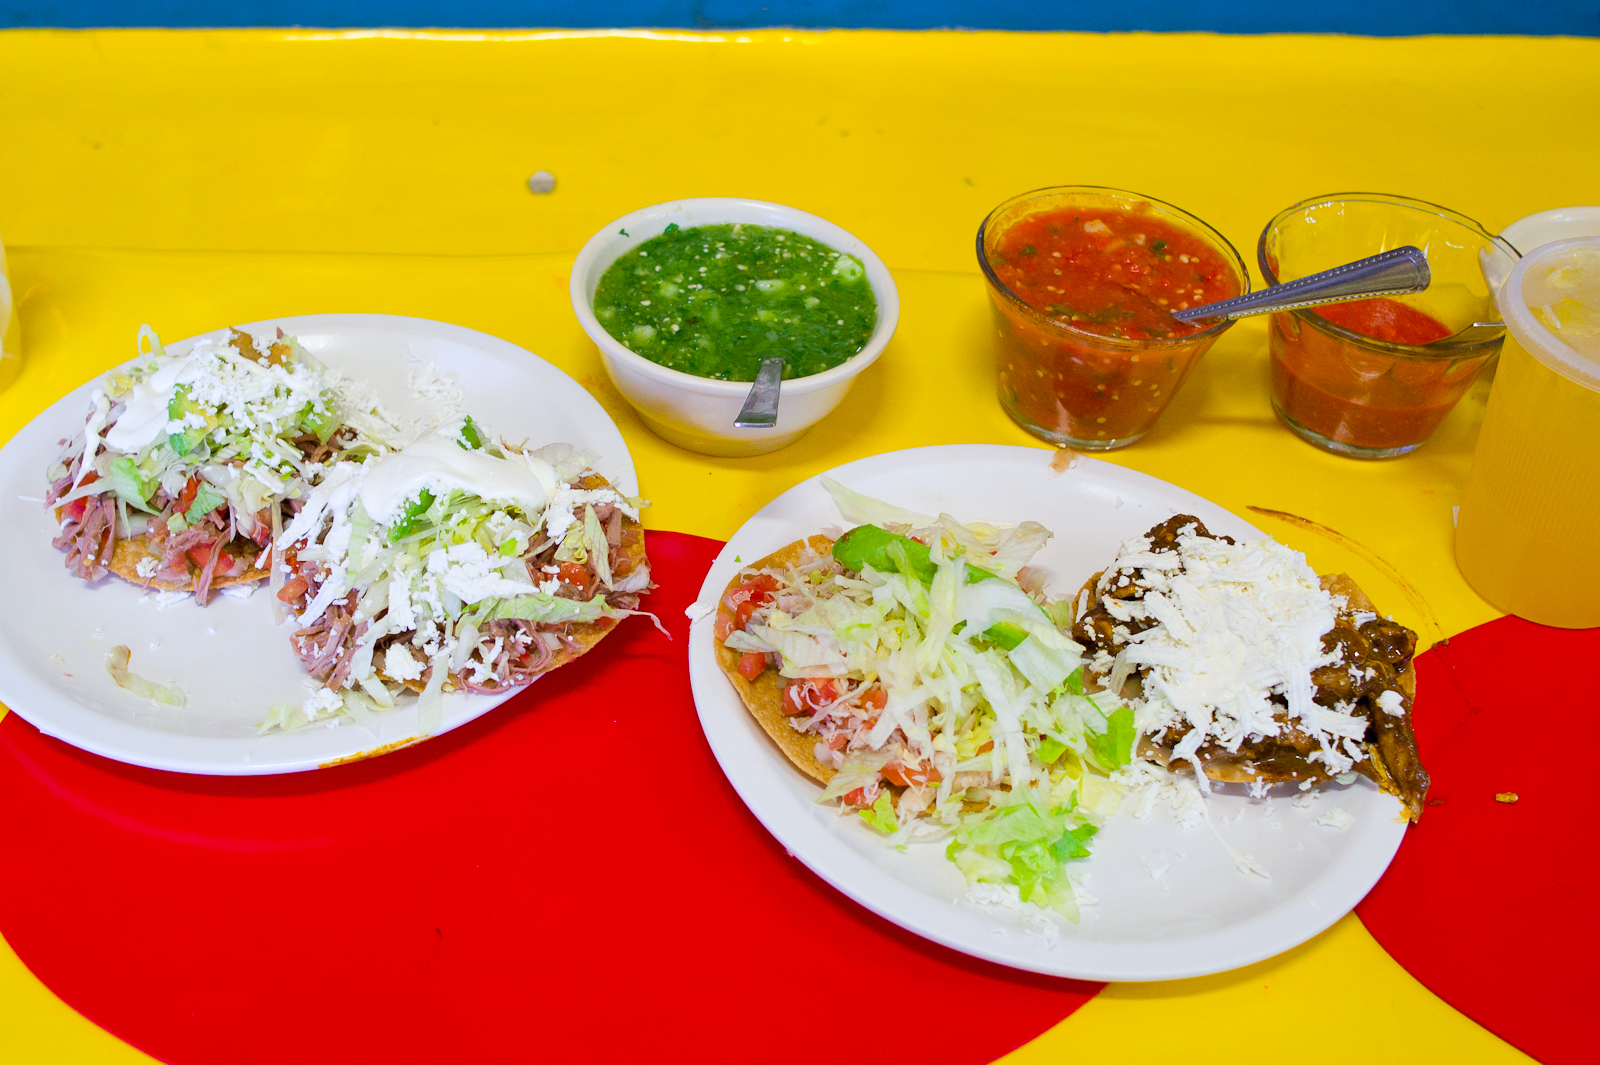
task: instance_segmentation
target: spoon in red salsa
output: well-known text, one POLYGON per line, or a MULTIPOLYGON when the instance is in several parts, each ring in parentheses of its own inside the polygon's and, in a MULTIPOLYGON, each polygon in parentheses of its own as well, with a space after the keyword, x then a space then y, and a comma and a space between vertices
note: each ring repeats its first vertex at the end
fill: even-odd
MULTIPOLYGON (((1424 252, 1413 246, 1404 246, 1238 297, 1171 312, 1174 318, 1187 322, 1216 318, 1236 318, 1360 300, 1376 302, 1373 298, 1424 291, 1432 280, 1424 252)), ((1442 338, 1430 335, 1421 344, 1442 338)), ((1383 300, 1385 304, 1403 307, 1393 301, 1383 300)))

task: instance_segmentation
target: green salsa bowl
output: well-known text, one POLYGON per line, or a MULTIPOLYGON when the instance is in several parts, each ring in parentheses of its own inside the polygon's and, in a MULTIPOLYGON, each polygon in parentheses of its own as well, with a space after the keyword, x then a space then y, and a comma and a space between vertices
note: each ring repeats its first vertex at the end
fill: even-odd
MULTIPOLYGON (((658 204, 619 218, 596 233, 578 254, 571 276, 571 299, 577 319, 599 349, 611 380, 654 433, 675 444, 698 453, 731 456, 763 454, 788 445, 837 407, 858 374, 873 363, 890 340, 899 318, 898 292, 886 266, 861 239, 820 217, 778 204, 739 198, 697 198, 658 204), (840 261, 849 270, 858 263, 875 305, 875 319, 870 305, 846 322, 845 329, 862 340, 860 350, 829 369, 783 380, 776 426, 763 429, 739 429, 733 424, 752 386, 748 380, 724 380, 676 369, 646 357, 612 336, 595 312, 598 291, 609 268, 627 256, 637 260, 639 246, 656 238, 706 226, 725 227, 758 226, 798 236, 808 248, 813 241, 849 258, 840 261)), ((773 345, 782 349, 790 336, 799 341, 801 329, 779 318, 763 336, 773 345)), ((614 303, 601 293, 601 307, 620 331, 614 303)))

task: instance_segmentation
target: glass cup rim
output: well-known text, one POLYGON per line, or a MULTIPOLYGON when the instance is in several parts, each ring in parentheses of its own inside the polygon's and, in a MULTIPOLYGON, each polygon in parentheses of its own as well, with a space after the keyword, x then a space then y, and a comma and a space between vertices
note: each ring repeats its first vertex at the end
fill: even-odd
POLYGON ((1058 330, 1075 339, 1107 346, 1141 350, 1175 348, 1214 338, 1235 323, 1236 319, 1223 318, 1204 330, 1183 336, 1145 339, 1112 337, 1083 330, 1049 317, 1024 301, 999 278, 987 258, 984 237, 991 223, 1001 213, 1028 199, 1054 193, 1086 192, 1112 199, 1141 201, 1157 207, 1178 217, 1197 228, 1201 235, 1220 250, 1232 255, 1242 286, 1239 296, 1251 292, 1251 281, 1247 266, 1239 252, 1224 235, 1200 218, 1166 201, 1131 190, 1107 186, 1083 185, 1062 185, 1041 187, 1012 196, 991 210, 981 222, 976 235, 976 251, 980 266, 990 285, 1028 318, 1037 324, 1058 330))
MULTIPOLYGON (((1277 212, 1263 228, 1257 242, 1257 263, 1267 287, 1279 283, 1266 255, 1268 235, 1287 217, 1307 207, 1342 202, 1363 202, 1393 205, 1436 216, 1480 235, 1486 243, 1509 249, 1514 262, 1523 255, 1510 241, 1496 234, 1490 234, 1483 225, 1465 214, 1429 201, 1397 194, 1376 192, 1337 192, 1306 198, 1277 212)), ((1428 361, 1455 359, 1487 352, 1498 347, 1504 337, 1496 337, 1470 344, 1453 345, 1443 349, 1387 341, 1357 333, 1315 313, 1315 308, 1298 308, 1287 313, 1343 343, 1353 344, 1397 357, 1428 361)))

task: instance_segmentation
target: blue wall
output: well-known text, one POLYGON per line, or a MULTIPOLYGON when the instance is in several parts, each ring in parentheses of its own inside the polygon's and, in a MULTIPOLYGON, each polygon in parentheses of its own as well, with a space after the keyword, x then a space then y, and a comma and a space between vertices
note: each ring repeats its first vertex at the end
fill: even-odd
POLYGON ((1021 30, 1203 30, 1244 33, 1300 31, 1383 35, 1504 33, 1600 36, 1600 0, 1210 0, 927 0, 623 0, 173 0, 0 0, 0 26, 319 26, 570 27, 645 26, 711 29, 780 26, 917 29, 949 26, 1021 30))

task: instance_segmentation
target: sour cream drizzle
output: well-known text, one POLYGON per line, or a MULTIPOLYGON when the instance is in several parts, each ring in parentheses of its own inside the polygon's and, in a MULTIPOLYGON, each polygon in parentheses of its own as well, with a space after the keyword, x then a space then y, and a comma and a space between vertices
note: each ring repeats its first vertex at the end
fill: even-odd
POLYGON ((178 385, 191 383, 198 372, 193 357, 182 357, 166 363, 146 380, 135 384, 130 393, 122 398, 125 408, 115 424, 105 433, 104 442, 109 449, 126 454, 136 454, 168 431, 169 409, 178 385))
POLYGON ((358 498, 374 522, 391 525, 407 502, 416 499, 425 490, 439 496, 452 490, 461 490, 486 500, 517 503, 529 516, 542 512, 558 485, 553 466, 541 460, 517 454, 501 460, 480 450, 467 450, 458 443, 464 423, 458 418, 396 453, 367 464, 358 498))

